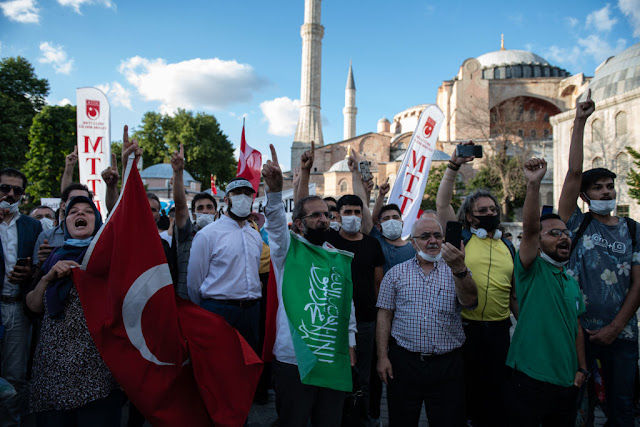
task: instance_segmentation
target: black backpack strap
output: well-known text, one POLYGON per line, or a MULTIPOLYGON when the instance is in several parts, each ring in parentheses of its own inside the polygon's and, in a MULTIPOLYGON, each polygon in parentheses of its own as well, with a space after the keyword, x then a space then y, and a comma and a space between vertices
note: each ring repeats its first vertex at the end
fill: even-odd
POLYGON ((462 230, 463 243, 465 247, 473 235, 468 229, 464 228, 462 230))
POLYGON ((635 248, 637 242, 636 237, 636 230, 637 222, 632 219, 627 217, 625 220, 627 224, 628 230, 629 231, 632 243, 632 251, 633 253, 633 248, 635 248))
POLYGON ((503 237, 502 236, 501 240, 507 247, 513 259, 515 260, 515 256, 516 252, 515 248, 512 242, 503 237))
POLYGON ((583 235, 586 229, 593 219, 592 215, 588 212, 584 216, 583 220, 574 236, 573 235, 571 247, 570 254, 572 254, 578 242, 583 235))

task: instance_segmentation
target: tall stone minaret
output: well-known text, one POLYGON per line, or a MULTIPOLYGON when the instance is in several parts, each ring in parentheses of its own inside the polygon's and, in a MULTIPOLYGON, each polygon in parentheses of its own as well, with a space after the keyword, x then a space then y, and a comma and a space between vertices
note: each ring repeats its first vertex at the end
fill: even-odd
POLYGON ((323 140, 321 122, 321 49, 324 27, 320 24, 321 18, 321 0, 305 0, 304 24, 301 26, 302 48, 301 92, 300 97, 300 113, 296 131, 291 151, 291 171, 299 165, 300 157, 303 152, 309 149, 312 140, 316 146, 323 146, 323 140))
POLYGON ((343 139, 346 140, 354 137, 356 133, 356 119, 357 111, 355 99, 356 91, 351 62, 350 65, 347 81, 345 92, 345 106, 343 110, 344 120, 344 126, 343 139))

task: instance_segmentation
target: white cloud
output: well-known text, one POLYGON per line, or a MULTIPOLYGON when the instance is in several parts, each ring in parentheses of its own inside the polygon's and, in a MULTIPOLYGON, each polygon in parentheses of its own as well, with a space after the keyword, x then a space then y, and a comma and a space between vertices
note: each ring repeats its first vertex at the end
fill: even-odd
POLYGON ((287 97, 281 97, 271 100, 262 102, 260 105, 262 112, 268 122, 268 133, 272 135, 281 136, 292 136, 295 132, 299 116, 300 100, 292 100, 287 97))
POLYGON ((573 17, 566 17, 567 21, 570 27, 575 27, 579 24, 579 20, 573 17))
POLYGON ((610 16, 611 12, 609 3, 606 6, 599 10, 594 11, 590 13, 587 17, 586 22, 587 27, 593 26, 599 31, 605 32, 610 31, 617 22, 617 18, 613 18, 610 16))
POLYGON ((578 44, 583 47, 584 53, 593 57, 599 63, 620 52, 626 47, 626 40, 622 39, 617 40, 615 47, 611 46, 606 40, 602 40, 598 35, 591 35, 589 37, 578 39, 578 44))
POLYGON ((39 11, 35 0, 11 0, 0 3, 0 6, 5 16, 11 20, 22 23, 39 23, 39 11))
POLYGON ((80 8, 82 5, 101 4, 108 8, 115 8, 115 4, 109 0, 56 0, 60 5, 73 8, 76 13, 81 14, 80 8))
POLYGON ((67 98, 64 98, 58 102, 57 105, 59 106, 74 105, 74 103, 67 98))
POLYGON ((240 64, 234 60, 227 61, 216 58, 204 59, 198 58, 168 65, 164 59, 156 59, 152 60, 136 56, 123 61, 120 67, 120 71, 142 96, 146 101, 161 101, 160 109, 161 113, 172 113, 178 108, 184 108, 188 109, 199 108, 221 110, 226 108, 233 103, 250 101, 254 91, 264 86, 265 80, 257 76, 253 68, 247 64, 240 64))
POLYGON ((107 83, 103 85, 96 85, 96 87, 108 96, 109 101, 112 106, 122 106, 132 111, 131 98, 131 93, 128 89, 124 88, 121 84, 117 82, 113 82, 112 84, 107 83))
POLYGON ((569 64, 577 64, 580 58, 582 53, 579 47, 575 46, 571 49, 563 48, 553 45, 545 52, 544 57, 552 61, 552 63, 569 64))
POLYGON ((54 44, 47 42, 40 43, 40 49, 43 56, 39 58, 39 62, 44 63, 50 63, 57 73, 66 74, 70 74, 74 60, 68 58, 67 55, 62 46, 55 46, 54 44))
POLYGON ((640 37, 640 0, 619 0, 618 6, 625 16, 627 16, 633 29, 633 37, 640 37))

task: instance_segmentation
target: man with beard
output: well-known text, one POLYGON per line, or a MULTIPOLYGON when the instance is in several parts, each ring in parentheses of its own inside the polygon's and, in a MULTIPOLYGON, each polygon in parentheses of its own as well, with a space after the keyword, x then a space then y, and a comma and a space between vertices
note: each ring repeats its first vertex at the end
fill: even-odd
POLYGON ((474 310, 462 309, 462 316, 466 339, 463 349, 465 364, 465 378, 467 402, 467 418, 477 427, 505 425, 504 407, 502 397, 507 374, 505 364, 510 342, 511 313, 518 317, 513 278, 515 249, 510 241, 504 238, 499 228, 501 211, 497 198, 487 190, 479 190, 466 196, 456 218, 451 203, 457 172, 464 163, 471 161, 474 157, 457 157, 454 151, 438 190, 436 202, 438 220, 444 227, 447 221, 460 221, 464 226, 462 234, 465 251, 465 261, 473 275, 478 288, 478 305, 474 310))
MULTIPOLYGON (((612 214, 616 205, 615 173, 607 169, 597 168, 582 172, 584 131, 587 119, 596 109, 589 92, 586 101, 577 105, 575 119, 569 154, 569 165, 559 202, 559 214, 567 223, 568 228, 576 233, 568 270, 578 281, 585 296, 586 312, 581 319, 581 324, 588 337, 585 341, 588 368, 593 368, 595 359, 600 359, 607 405, 605 412, 610 426, 633 426, 633 409, 634 385, 638 367, 638 326, 636 312, 640 304, 640 230, 635 221, 629 218, 620 218, 612 214), (589 207, 589 211, 584 213, 577 207, 578 195, 589 207)), ((590 418, 592 419, 595 399, 590 399, 590 418)))
MULTIPOLYGON (((276 337, 273 352, 276 359, 272 366, 276 396, 276 407, 281 427, 306 426, 310 420, 312 425, 332 427, 340 425, 345 395, 345 391, 302 383, 298 364, 301 363, 296 354, 290 320, 283 299, 283 284, 288 253, 295 237, 289 234, 282 199, 283 178, 274 147, 271 145, 272 158, 263 167, 263 177, 268 190, 265 210, 272 260, 272 266, 277 285, 278 307, 276 317, 276 337)), ((304 196, 296 203, 292 215, 292 219, 300 236, 312 245, 326 246, 329 224, 329 213, 327 204, 318 196, 304 196)), ((356 326, 353 302, 349 301, 351 308, 348 323, 348 352, 351 362, 351 366, 355 366, 355 336, 356 326)), ((300 282, 300 286, 309 286, 309 284, 300 282)), ((336 333, 347 333, 342 329, 336 333)), ((321 250, 321 247, 308 250, 321 250)), ((347 270, 340 273, 349 274, 347 270)))
POLYGON ((263 242, 259 232, 252 228, 246 219, 251 215, 252 197, 255 192, 250 182, 243 178, 237 177, 230 181, 226 188, 225 202, 228 207, 226 212, 216 221, 198 232, 194 237, 189 258, 187 281, 188 294, 191 300, 207 310, 223 316, 227 322, 238 330, 255 351, 258 351, 261 286, 259 271, 263 242))
POLYGON ((19 205, 27 185, 27 179, 23 173, 15 169, 8 168, 0 171, 0 275, 2 279, 0 297, 0 337, 4 336, 0 341, 0 376, 8 381, 17 390, 17 395, 5 404, 10 413, 10 419, 6 421, 8 425, 19 425, 21 404, 26 395, 26 378, 30 339, 30 323, 24 312, 23 303, 33 275, 32 258, 37 237, 43 231, 40 222, 19 212, 19 205))
POLYGON ((507 364, 513 371, 508 383, 509 425, 521 427, 542 425, 571 426, 575 424, 576 408, 576 392, 586 378, 586 363, 584 351, 584 337, 577 318, 585 312, 582 295, 575 279, 568 274, 564 266, 569 261, 571 244, 570 232, 557 214, 539 215, 540 209, 539 201, 540 183, 548 167, 544 159, 532 159, 524 163, 527 189, 523 210, 523 238, 515 263, 516 288, 520 314, 508 355, 507 364))

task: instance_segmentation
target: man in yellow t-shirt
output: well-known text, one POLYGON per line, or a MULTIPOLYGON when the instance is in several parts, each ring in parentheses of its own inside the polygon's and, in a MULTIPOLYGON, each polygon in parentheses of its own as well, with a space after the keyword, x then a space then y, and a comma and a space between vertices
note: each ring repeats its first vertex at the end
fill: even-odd
POLYGON ((475 426, 501 426, 506 425, 503 397, 508 371, 505 364, 510 344, 511 311, 517 319, 517 304, 513 278, 515 249, 510 241, 506 240, 499 229, 501 209, 496 197, 486 190, 479 190, 466 197, 456 217, 451 202, 456 174, 462 164, 471 161, 474 157, 457 157, 454 152, 439 188, 436 200, 438 219, 444 227, 447 221, 460 221, 464 227, 462 235, 465 246, 465 261, 478 287, 478 306, 472 310, 461 310, 466 338, 463 350, 465 366, 466 402, 467 418, 475 426))

